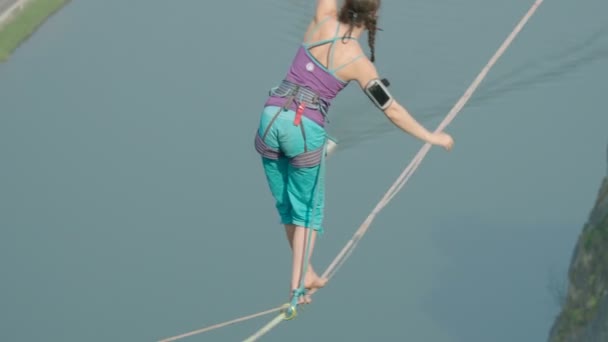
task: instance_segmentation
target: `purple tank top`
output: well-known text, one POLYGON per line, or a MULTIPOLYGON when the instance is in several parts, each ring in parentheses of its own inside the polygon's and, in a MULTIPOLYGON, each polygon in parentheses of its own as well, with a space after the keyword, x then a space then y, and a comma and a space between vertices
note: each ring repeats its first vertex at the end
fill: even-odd
MULTIPOLYGON (((309 53, 305 45, 301 45, 297 52, 285 78, 286 80, 309 88, 314 91, 327 102, 328 107, 339 92, 347 86, 349 82, 344 82, 338 79, 333 73, 318 62, 309 53)), ((302 115, 307 117, 322 126, 325 126, 325 120, 323 114, 318 110, 306 107, 302 115)), ((264 106, 282 106, 287 99, 276 96, 270 96, 264 106)), ((296 111, 296 104, 292 102, 287 108, 296 111)))

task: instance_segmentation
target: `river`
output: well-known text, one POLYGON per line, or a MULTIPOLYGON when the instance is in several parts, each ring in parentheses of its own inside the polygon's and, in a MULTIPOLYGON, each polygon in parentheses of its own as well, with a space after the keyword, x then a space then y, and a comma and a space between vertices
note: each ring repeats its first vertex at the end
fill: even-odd
MULTIPOLYGON (((302 0, 208 1, 73 1, 47 22, 0 67, 0 286, 0 341, 154 341, 275 306, 287 300, 290 272, 289 252, 253 144, 253 136, 268 89, 279 82, 295 52, 315 2, 302 0)), ((469 342, 545 341, 558 308, 556 294, 562 288, 572 250, 606 171, 605 156, 608 120, 604 102, 608 75, 608 2, 599 0, 545 1, 448 130, 457 142, 450 153, 434 148, 405 188, 379 216, 353 255, 296 321, 283 323, 266 337, 265 341, 306 341, 311 340, 469 342)), ((437 125, 531 5, 532 0, 444 2, 384 0, 376 49, 378 70, 391 80, 393 94, 428 128, 437 125)), ((326 232, 315 247, 314 263, 320 271, 328 265, 422 144, 395 129, 352 83, 332 106, 330 130, 341 140, 337 153, 328 162, 326 232)), ((191 337, 187 341, 238 341, 265 324, 265 318, 191 337)))

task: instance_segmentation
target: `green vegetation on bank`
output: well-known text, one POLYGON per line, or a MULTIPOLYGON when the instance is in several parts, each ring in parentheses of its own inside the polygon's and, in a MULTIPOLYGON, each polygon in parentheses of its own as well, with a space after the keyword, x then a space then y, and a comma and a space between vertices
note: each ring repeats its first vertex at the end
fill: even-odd
POLYGON ((71 0, 30 0, 24 7, 24 8, 17 13, 5 24, 0 29, 0 62, 6 61, 15 49, 23 42, 35 32, 37 28, 45 22, 45 20, 71 0))
POLYGON ((596 317, 600 304, 608 299, 608 176, 604 180, 589 221, 585 226, 579 239, 569 274, 569 281, 570 285, 566 302, 556 322, 555 329, 551 342, 578 341, 581 333, 596 317))

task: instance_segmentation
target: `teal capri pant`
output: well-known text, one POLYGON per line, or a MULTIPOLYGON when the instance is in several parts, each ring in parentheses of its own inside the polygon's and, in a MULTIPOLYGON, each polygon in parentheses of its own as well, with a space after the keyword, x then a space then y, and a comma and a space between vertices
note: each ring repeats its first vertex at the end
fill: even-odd
POLYGON ((303 157, 318 151, 317 155, 325 154, 325 148, 327 136, 324 128, 306 117, 302 115, 301 126, 294 125, 295 111, 282 109, 280 113, 275 117, 281 107, 266 106, 262 113, 256 139, 256 148, 262 155, 262 165, 282 224, 290 224, 313 229, 321 233, 323 232, 323 215, 325 195, 325 174, 323 164, 324 157, 315 166, 301 165, 293 161, 295 157, 303 157))

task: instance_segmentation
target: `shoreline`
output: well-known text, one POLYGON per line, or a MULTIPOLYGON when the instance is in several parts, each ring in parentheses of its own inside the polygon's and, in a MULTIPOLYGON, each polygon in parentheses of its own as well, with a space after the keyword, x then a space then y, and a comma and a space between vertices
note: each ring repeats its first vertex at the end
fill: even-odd
POLYGON ((27 4, 29 0, 0 0, 0 29, 8 22, 27 4))
POLYGON ((16 0, 0 14, 0 63, 7 61, 15 50, 25 42, 51 16, 66 5, 71 0, 16 0))

